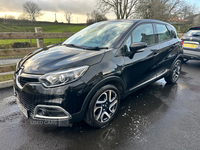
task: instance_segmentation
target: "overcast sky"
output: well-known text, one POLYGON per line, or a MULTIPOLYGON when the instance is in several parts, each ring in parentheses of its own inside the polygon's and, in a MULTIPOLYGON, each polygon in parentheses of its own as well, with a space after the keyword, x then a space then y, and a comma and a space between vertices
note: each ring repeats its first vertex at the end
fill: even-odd
MULTIPOLYGON (((80 23, 81 22, 85 22, 86 18, 86 13, 90 12, 96 8, 96 0, 30 0, 33 2, 39 5, 42 10, 43 12, 44 10, 44 16, 39 19, 39 20, 43 20, 45 19, 48 21, 53 21, 55 20, 54 15, 56 12, 57 16, 57 20, 60 21, 65 21, 64 18, 63 13, 64 11, 72 13, 74 17, 73 18, 73 22, 77 22, 78 19, 80 23)), ((0 16, 4 16, 5 14, 10 15, 8 14, 12 14, 16 16, 23 12, 23 3, 24 3, 28 0, 0 0, 0 16)))
MULTIPOLYGON (((95 8, 95 1, 97 0, 30 0, 33 2, 39 5, 42 9, 42 10, 47 11, 58 12, 63 11, 67 11, 78 14, 82 14, 92 10, 95 8)), ((0 11, 3 12, 9 12, 7 11, 16 12, 22 12, 23 10, 23 3, 24 3, 28 0, 0 0, 0 11)))
MULTIPOLYGON (((55 19, 55 12, 57 15, 57 20, 60 22, 65 22, 65 17, 64 19, 63 13, 64 11, 71 12, 72 12, 73 16, 73 18, 72 22, 85 22, 87 17, 86 18, 86 13, 90 12, 95 9, 96 9, 96 0, 30 0, 33 2, 39 5, 44 12, 44 15, 39 19, 38 20, 50 21, 54 21, 55 19)), ((6 14, 8 15, 11 14, 16 16, 16 19, 18 15, 23 12, 23 3, 24 3, 28 0, 0 0, 0 16, 4 16, 6 14)), ((198 5, 199 0, 185 0, 189 3, 197 3, 198 5)), ((106 16, 110 19, 114 19, 115 16, 111 15, 108 15, 106 16)))

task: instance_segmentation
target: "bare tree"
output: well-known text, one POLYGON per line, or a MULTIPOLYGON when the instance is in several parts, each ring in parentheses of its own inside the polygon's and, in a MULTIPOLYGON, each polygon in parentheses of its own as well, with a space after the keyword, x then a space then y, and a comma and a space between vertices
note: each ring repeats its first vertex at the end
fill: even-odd
POLYGON ((114 12, 118 20, 119 19, 127 19, 131 17, 132 17, 135 12, 134 13, 134 9, 137 4, 139 0, 98 0, 98 3, 97 3, 100 9, 103 13, 108 13, 106 12, 110 11, 114 12))
POLYGON ((64 14, 66 21, 70 24, 72 20, 72 13, 70 12, 64 12, 64 14))
POLYGON ((91 13, 87 13, 87 24, 94 24, 92 23, 103 21, 108 20, 106 16, 104 15, 106 14, 103 14, 95 10, 94 9, 91 13))
POLYGON ((18 16, 18 20, 28 20, 30 18, 27 16, 28 15, 23 13, 18 16))
POLYGON ((4 15, 4 20, 7 20, 7 14, 4 15))
POLYGON ((12 14, 9 15, 5 14, 4 19, 4 23, 13 23, 15 20, 15 16, 11 15, 12 14))
POLYGON ((87 15, 87 23, 91 18, 91 14, 89 13, 85 14, 87 15))
POLYGON ((32 21, 36 21, 37 18, 43 15, 41 12, 42 9, 35 3, 30 1, 27 1, 27 2, 23 4, 23 9, 24 13, 28 15, 30 20, 32 21))
POLYGON ((138 13, 139 18, 148 19, 156 19, 165 21, 169 21, 176 17, 180 14, 181 10, 181 0, 140 0, 136 8, 136 10, 138 13))
POLYGON ((16 17, 12 15, 8 15, 7 18, 9 20, 14 20, 15 18, 16 17))
POLYGON ((197 5, 195 4, 189 4, 185 2, 185 3, 182 4, 182 7, 181 12, 179 16, 181 20, 183 20, 188 17, 194 15, 194 14, 199 12, 195 11, 199 9, 197 9, 197 5))

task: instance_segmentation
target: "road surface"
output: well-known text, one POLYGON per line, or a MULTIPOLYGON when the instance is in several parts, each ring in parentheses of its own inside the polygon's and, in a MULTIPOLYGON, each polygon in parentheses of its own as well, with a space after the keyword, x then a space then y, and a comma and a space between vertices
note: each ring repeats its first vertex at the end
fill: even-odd
POLYGON ((21 60, 21 58, 11 58, 9 59, 0 59, 0 65, 14 64, 15 64, 21 60))
POLYGON ((102 129, 95 129, 89 126, 84 122, 80 122, 72 125, 72 127, 62 128, 52 126, 42 125, 31 120, 27 120, 21 113, 15 102, 12 88, 0 90, 0 140, 1 150, 27 149, 42 150, 56 149, 63 150, 108 150, 112 149, 119 150, 175 150, 179 149, 184 150, 195 150, 200 149, 200 67, 200 61, 190 61, 183 66, 181 77, 176 85, 167 85, 163 79, 160 80, 134 93, 122 101, 119 113, 111 124, 102 129))

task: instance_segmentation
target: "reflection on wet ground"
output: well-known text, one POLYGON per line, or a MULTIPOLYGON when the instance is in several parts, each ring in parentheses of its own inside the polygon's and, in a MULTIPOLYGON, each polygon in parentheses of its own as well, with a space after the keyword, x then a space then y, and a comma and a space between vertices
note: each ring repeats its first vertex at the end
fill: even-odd
POLYGON ((162 79, 136 92, 125 99, 121 101, 121 106, 118 114, 111 124, 101 129, 93 129, 84 122, 74 123, 72 127, 65 128, 51 127, 43 125, 30 124, 31 120, 26 120, 20 112, 14 101, 14 97, 12 96, 3 98, 0 102, 0 109, 2 113, 0 115, 0 144, 3 145, 0 149, 57 149, 76 150, 101 149, 105 150, 116 149, 122 150, 139 149, 198 149, 200 146, 200 139, 199 141, 200 131, 199 127, 200 123, 200 108, 200 79, 198 78, 200 75, 200 62, 188 62, 188 64, 184 64, 180 79, 179 79, 178 84, 169 85, 162 79))

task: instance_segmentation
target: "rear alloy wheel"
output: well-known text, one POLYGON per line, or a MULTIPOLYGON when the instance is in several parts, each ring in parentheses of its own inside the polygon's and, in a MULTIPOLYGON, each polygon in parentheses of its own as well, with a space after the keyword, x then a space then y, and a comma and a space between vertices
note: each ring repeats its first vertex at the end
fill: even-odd
POLYGON ((165 81, 168 83, 172 84, 176 83, 180 76, 182 66, 182 62, 179 58, 178 61, 177 59, 173 66, 171 73, 167 76, 165 77, 165 81))
POLYGON ((93 97, 89 105, 89 107, 87 111, 85 121, 90 125, 97 128, 100 128, 110 123, 116 114, 119 108, 120 102, 120 95, 118 90, 115 86, 111 85, 106 85, 97 91, 97 92, 93 97))

